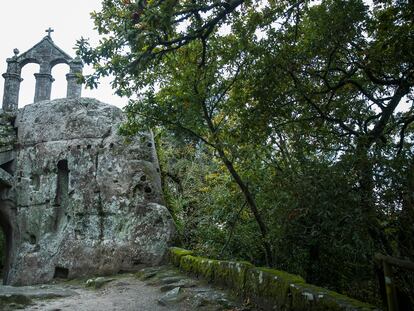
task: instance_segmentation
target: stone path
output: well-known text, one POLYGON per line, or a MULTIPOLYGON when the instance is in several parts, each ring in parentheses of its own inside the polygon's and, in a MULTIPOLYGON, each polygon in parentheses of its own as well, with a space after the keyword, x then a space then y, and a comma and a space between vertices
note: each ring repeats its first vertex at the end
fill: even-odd
POLYGON ((163 266, 155 268, 146 268, 135 274, 124 274, 110 277, 91 279, 85 282, 79 281, 62 282, 52 285, 48 285, 16 288, 5 286, 0 286, 0 310, 5 311, 11 310, 44 311, 67 311, 71 310, 82 311, 167 311, 191 311, 195 310, 206 311, 217 311, 221 310, 236 311, 254 310, 243 305, 238 299, 223 291, 212 287, 198 280, 190 278, 171 267, 163 266))

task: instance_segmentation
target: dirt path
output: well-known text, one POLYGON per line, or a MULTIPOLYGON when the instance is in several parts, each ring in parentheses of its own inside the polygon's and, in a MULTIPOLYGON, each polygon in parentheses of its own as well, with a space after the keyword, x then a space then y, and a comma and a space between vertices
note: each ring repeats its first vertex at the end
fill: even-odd
POLYGON ((156 301, 162 298, 163 294, 158 288, 149 286, 133 277, 125 277, 109 283, 104 288, 95 290, 84 288, 70 288, 79 294, 69 297, 44 301, 35 301, 35 305, 27 307, 23 310, 31 311, 35 310, 48 311, 66 310, 89 311, 100 311, 104 310, 113 311, 135 311, 139 310, 146 311, 180 310, 172 306, 168 309, 161 305, 156 301))
POLYGON ((134 274, 124 274, 102 278, 94 278, 87 281, 79 281, 60 282, 55 284, 24 287, 16 287, 0 286, 0 311, 14 310, 41 311, 167 311, 192 311, 196 310, 205 311, 214 311, 227 310, 231 311, 252 310, 243 306, 241 302, 228 293, 183 274, 176 269, 168 266, 153 268, 148 268, 134 274))

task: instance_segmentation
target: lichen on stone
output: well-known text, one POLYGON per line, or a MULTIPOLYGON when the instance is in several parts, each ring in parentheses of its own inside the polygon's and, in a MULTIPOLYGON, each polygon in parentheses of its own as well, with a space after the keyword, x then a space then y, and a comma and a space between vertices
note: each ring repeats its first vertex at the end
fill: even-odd
POLYGON ((178 267, 180 266, 180 263, 181 257, 189 255, 193 255, 194 252, 180 248, 176 247, 172 247, 170 248, 169 249, 169 257, 172 264, 178 267))
POLYGON ((263 267, 258 268, 246 262, 220 261, 196 256, 194 252, 178 248, 170 248, 170 260, 175 266, 179 266, 181 270, 206 280, 215 284, 224 286, 230 289, 242 298, 247 299, 265 310, 338 310, 354 311, 358 310, 362 311, 375 310, 373 306, 325 289, 313 285, 307 284, 302 277, 282 271, 263 267))
POLYGON ((125 137, 119 135, 117 129, 126 119, 119 108, 86 97, 36 102, 16 111, 15 130, 7 116, 0 114, 0 141, 7 141, 8 151, 0 148, 0 164, 13 163, 8 172, 0 170, 0 180, 9 186, 2 188, 2 198, 8 202, 9 206, 1 206, 1 216, 13 230, 8 234, 12 239, 13 248, 9 252, 10 264, 6 272, 6 283, 16 285, 24 285, 47 282, 55 278, 76 278, 94 275, 106 275, 136 269, 141 264, 156 265, 164 260, 175 231, 173 220, 163 201, 158 163, 151 133, 144 131, 128 138, 131 143, 125 144, 125 137), (9 144, 9 133, 13 138, 9 144))

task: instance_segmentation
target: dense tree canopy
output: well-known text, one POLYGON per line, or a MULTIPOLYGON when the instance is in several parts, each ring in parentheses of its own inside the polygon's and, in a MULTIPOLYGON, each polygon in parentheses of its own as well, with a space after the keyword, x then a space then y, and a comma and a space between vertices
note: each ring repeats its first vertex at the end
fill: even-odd
MULTIPOLYGON (((120 95, 131 96, 131 101, 126 109, 129 119, 121 131, 131 133, 148 126, 156 129, 166 198, 180 229, 182 244, 216 256, 246 259, 279 267, 303 275, 307 280, 376 302, 376 284, 372 259, 375 252, 414 259, 414 207, 413 125, 414 75, 414 3, 410 0, 364 2, 360 0, 287 1, 259 0, 146 0, 103 1, 102 11, 91 14, 102 39, 96 48, 83 39, 78 42, 78 52, 85 62, 94 65, 95 74, 83 78, 93 88, 101 76, 114 75, 113 86, 120 95)), ((402 287, 409 288, 409 281, 401 279, 402 287)))

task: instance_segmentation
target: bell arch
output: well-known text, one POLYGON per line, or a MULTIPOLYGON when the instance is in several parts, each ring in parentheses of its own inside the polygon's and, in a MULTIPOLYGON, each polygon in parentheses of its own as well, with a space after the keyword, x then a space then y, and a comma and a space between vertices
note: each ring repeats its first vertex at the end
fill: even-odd
POLYGON ((57 65, 63 63, 69 65, 70 70, 66 76, 67 82, 67 92, 66 96, 69 98, 76 98, 81 96, 82 85, 78 83, 78 77, 82 72, 83 66, 82 62, 79 58, 74 59, 67 54, 55 45, 50 35, 52 29, 48 29, 48 36, 44 37, 40 42, 23 54, 19 55, 20 52, 15 48, 13 58, 7 59, 7 72, 3 75, 5 82, 3 101, 3 111, 14 111, 18 109, 19 94, 20 90, 20 85, 22 81, 21 74, 22 68, 29 63, 38 63, 40 66, 39 72, 35 74, 36 83, 34 101, 35 103, 44 100, 50 100, 52 88, 52 84, 54 80, 52 74, 52 68, 57 65))
POLYGON ((25 105, 33 103, 34 96, 35 92, 35 86, 36 82, 34 74, 39 72, 40 66, 37 62, 29 62, 23 66, 21 70, 21 82, 19 95, 18 102, 19 109, 25 105))
POLYGON ((67 64, 67 68, 65 76, 66 78, 66 95, 65 93, 66 98, 80 98, 81 96, 82 85, 78 83, 79 76, 82 72, 83 66, 82 60, 76 58, 69 61, 62 59, 57 60, 51 64, 51 69, 52 73, 57 67, 62 67, 67 64))
POLYGON ((52 67, 51 73, 54 79, 51 95, 51 99, 59 98, 63 98, 66 97, 67 93, 66 89, 65 89, 67 85, 66 76, 69 73, 70 69, 69 65, 66 63, 61 62, 53 66, 52 67))

